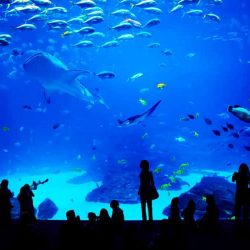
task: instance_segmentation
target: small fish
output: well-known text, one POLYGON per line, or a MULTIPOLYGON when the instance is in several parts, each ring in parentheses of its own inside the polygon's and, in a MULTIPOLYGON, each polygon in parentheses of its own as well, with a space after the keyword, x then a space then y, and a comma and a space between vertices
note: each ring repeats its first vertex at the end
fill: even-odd
POLYGON ((234 128, 234 124, 233 126, 231 123, 226 123, 226 126, 231 130, 235 129, 234 128))
POLYGON ((127 164, 127 160, 123 159, 119 159, 121 160, 117 160, 117 164, 122 165, 123 165, 127 164))
POLYGON ((55 123, 52 127, 54 130, 60 127, 62 125, 59 123, 55 123))
POLYGON ((221 134, 219 130, 212 130, 212 131, 216 136, 220 136, 221 134))
POLYGON ((206 124, 211 125, 212 124, 212 120, 208 118, 205 118, 204 120, 206 124))
POLYGON ((167 56, 169 56, 173 55, 173 54, 172 50, 168 49, 166 49, 162 51, 163 54, 167 56))
POLYGON ((188 117, 191 119, 195 119, 195 116, 191 114, 188 114, 188 117))
POLYGON ((180 169, 178 170, 173 172, 174 175, 180 175, 184 174, 184 169, 180 169))
POLYGON ((141 137, 142 141, 143 140, 147 137, 148 137, 148 133, 146 131, 141 137))
POLYGON ((233 149, 234 147, 234 145, 230 143, 227 145, 230 149, 233 149))
POLYGON ((206 196, 202 196, 202 201, 206 201, 207 199, 207 197, 206 196))
POLYGON ((137 73, 128 78, 128 81, 134 81, 139 78, 143 76, 143 73, 139 72, 140 73, 137 73))
POLYGON ((191 164, 188 162, 184 163, 183 163, 179 165, 180 168, 187 167, 191 164))
POLYGON ((248 151, 250 151, 250 146, 244 146, 244 148, 248 151))
POLYGON ((221 128, 222 128, 224 132, 228 132, 228 128, 224 126, 221 126, 221 128))
POLYGON ((167 85, 166 83, 158 83, 157 85, 156 83, 156 88, 158 89, 162 89, 161 90, 165 88, 167 85))
POLYGON ((115 77, 115 74, 113 72, 109 71, 102 71, 98 73, 95 75, 102 79, 110 79, 115 77))
POLYGON ((173 185, 170 184, 172 183, 165 183, 167 184, 162 184, 160 187, 161 190, 164 190, 173 185))
POLYGON ((2 130, 5 132, 9 132, 10 130, 10 128, 6 126, 2 127, 2 130))
POLYGON ((162 172, 162 168, 158 167, 154 169, 153 172, 154 173, 158 173, 162 172))
POLYGON ((181 137, 175 137, 175 140, 179 142, 185 142, 187 140, 185 138, 181 137))
POLYGON ((150 20, 143 25, 143 28, 151 27, 159 24, 160 23, 160 19, 156 18, 154 18, 150 20))
POLYGON ((141 98, 140 97, 138 101, 144 106, 146 106, 148 103, 145 99, 141 98))
POLYGON ((239 138, 239 133, 237 132, 233 132, 232 135, 233 137, 238 138, 239 138))
POLYGON ((28 105, 25 105, 22 107, 26 110, 31 110, 32 108, 32 107, 28 105))
POLYGON ((199 137, 199 132, 195 131, 194 131, 194 135, 195 137, 199 137))

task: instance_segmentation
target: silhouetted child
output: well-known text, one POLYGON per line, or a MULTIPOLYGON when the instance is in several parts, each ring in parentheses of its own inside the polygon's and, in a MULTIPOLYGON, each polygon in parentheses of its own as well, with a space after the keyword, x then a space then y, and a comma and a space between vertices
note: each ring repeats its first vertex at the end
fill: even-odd
POLYGON ((112 209, 112 213, 111 218, 112 226, 113 226, 115 230, 121 230, 123 228, 124 224, 124 215, 123 210, 119 207, 119 203, 118 200, 113 200, 110 202, 110 206, 112 209))
POLYGON ((250 181, 250 175, 248 166, 244 163, 242 163, 239 167, 239 168, 238 172, 234 172, 232 179, 233 182, 236 182, 235 203, 235 217, 236 221, 239 221, 241 216, 241 211, 243 208, 243 221, 246 222, 248 221, 249 215, 250 194, 249 188, 248 188, 250 181))
POLYGON ((7 179, 3 179, 0 185, 0 227, 2 226, 4 227, 9 225, 11 221, 11 210, 13 206, 12 207, 11 200, 12 196, 13 198, 13 193, 9 190, 8 185, 8 181, 7 179))
POLYGON ((206 195, 206 202, 207 204, 205 213, 199 222, 199 225, 201 229, 206 231, 206 230, 210 231, 214 230, 214 232, 218 229, 219 223, 219 210, 215 202, 214 197, 213 195, 206 195))
POLYGON ((186 227, 192 229, 196 229, 196 222, 194 218, 194 214, 196 210, 196 204, 193 199, 190 199, 188 202, 188 203, 185 209, 181 212, 181 216, 183 217, 183 222, 186 227))

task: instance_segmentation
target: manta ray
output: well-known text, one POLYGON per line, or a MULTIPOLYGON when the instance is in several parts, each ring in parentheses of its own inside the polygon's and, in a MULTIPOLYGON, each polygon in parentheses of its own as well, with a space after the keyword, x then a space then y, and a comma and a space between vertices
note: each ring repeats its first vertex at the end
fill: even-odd
POLYGON ((161 100, 158 101, 150 108, 146 111, 141 114, 140 114, 133 116, 130 117, 124 120, 122 120, 118 119, 118 122, 120 126, 127 126, 139 124, 142 122, 149 116, 153 113, 159 104, 160 104, 161 100))
POLYGON ((77 78, 81 75, 85 75, 89 73, 87 70, 73 70, 68 68, 64 63, 54 56, 48 53, 41 51, 32 51, 28 53, 28 58, 24 61, 23 66, 24 71, 29 75, 34 78, 43 86, 46 91, 51 92, 55 91, 59 92, 66 93, 81 100, 85 101, 91 104, 95 104, 97 102, 106 105, 102 98, 96 93, 92 92, 83 85, 77 78))

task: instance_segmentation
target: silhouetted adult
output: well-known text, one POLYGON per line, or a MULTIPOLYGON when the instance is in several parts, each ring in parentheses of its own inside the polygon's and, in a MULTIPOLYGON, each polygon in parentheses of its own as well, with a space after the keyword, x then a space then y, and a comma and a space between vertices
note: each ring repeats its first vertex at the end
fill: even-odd
POLYGON ((142 215, 142 219, 144 222, 148 220, 147 219, 146 206, 147 206, 148 213, 148 217, 149 221, 153 221, 153 213, 152 200, 150 197, 150 189, 154 184, 154 180, 153 176, 152 171, 149 171, 149 162, 146 160, 142 160, 140 163, 140 165, 141 171, 139 176, 140 180, 138 195, 140 195, 141 209, 142 215))
POLYGON ((219 211, 218 206, 217 206, 213 195, 206 195, 206 202, 207 204, 205 213, 199 222, 199 226, 200 226, 202 230, 217 230, 219 225, 219 211))
POLYGON ((196 204, 193 199, 190 199, 188 202, 187 206, 186 207, 181 213, 181 215, 183 218, 184 225, 189 228, 194 229, 196 228, 196 222, 194 218, 194 214, 196 210, 196 204))
POLYGON ((4 227, 9 225, 11 221, 11 208, 12 210, 11 198, 13 197, 13 193, 9 190, 8 185, 8 181, 7 179, 3 179, 0 185, 0 227, 2 226, 4 227))
POLYGON ((32 223, 36 221, 35 213, 35 209, 33 204, 33 200, 34 194, 32 190, 31 189, 29 184, 24 184, 20 189, 20 191, 17 197, 18 200, 20 205, 20 222, 26 224, 32 223))
POLYGON ((80 248, 77 246, 82 245, 83 241, 82 235, 83 233, 83 227, 79 216, 76 216, 75 211, 73 209, 66 211, 66 216, 67 220, 66 221, 60 228, 60 248, 63 249, 76 249, 80 248))
POLYGON ((107 209, 106 208, 102 208, 100 211, 98 218, 98 221, 97 219, 99 227, 105 228, 106 227, 110 227, 111 223, 111 218, 109 214, 107 209))
POLYGON ((88 218, 88 219, 85 224, 84 229, 84 233, 86 241, 83 243, 85 246, 89 246, 89 248, 94 249, 98 249, 98 243, 99 245, 98 238, 99 234, 98 229, 98 223, 97 221, 98 217, 95 212, 88 212, 87 216, 88 218))
POLYGON ((124 224, 124 215, 123 211, 119 206, 119 201, 117 200, 113 200, 110 202, 110 206, 112 209, 112 213, 111 217, 112 225, 115 230, 121 230, 123 228, 124 224))
POLYGON ((236 182, 235 203, 235 217, 236 221, 239 221, 241 216, 241 210, 243 210, 243 221, 246 222, 248 221, 249 213, 250 193, 249 188, 250 178, 250 174, 248 165, 244 163, 241 163, 239 167, 238 172, 234 172, 232 179, 233 182, 236 182))
POLYGON ((109 249, 112 242, 113 234, 112 236, 111 223, 111 218, 107 209, 106 208, 102 208, 99 213, 98 220, 98 244, 97 249, 101 249, 101 248, 105 249, 109 249))

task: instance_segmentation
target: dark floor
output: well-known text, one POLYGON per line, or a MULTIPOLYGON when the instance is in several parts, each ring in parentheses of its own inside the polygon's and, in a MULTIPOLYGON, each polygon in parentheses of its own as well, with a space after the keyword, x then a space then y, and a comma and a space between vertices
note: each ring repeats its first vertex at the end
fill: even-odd
MULTIPOLYGON (((1 229, 0 234, 0 250, 27 249, 38 250, 83 249, 106 249, 110 250, 121 249, 138 249, 150 249, 154 250, 163 249, 188 249, 192 250, 205 249, 213 250, 220 249, 250 249, 250 227, 242 225, 236 226, 234 221, 221 221, 218 230, 213 229, 209 231, 205 230, 193 230, 182 227, 175 229, 168 225, 162 232, 162 221, 154 221, 153 225, 145 225, 140 221, 126 221, 124 229, 121 233, 107 230, 99 231, 98 234, 88 234, 90 233, 82 230, 78 238, 70 239, 72 244, 66 244, 65 238, 61 244, 60 230, 65 221, 50 221, 38 221, 36 225, 28 228, 21 228, 18 221, 14 221, 12 225, 7 229, 1 229)), ((86 221, 82 221, 82 225, 86 225, 86 221)))

